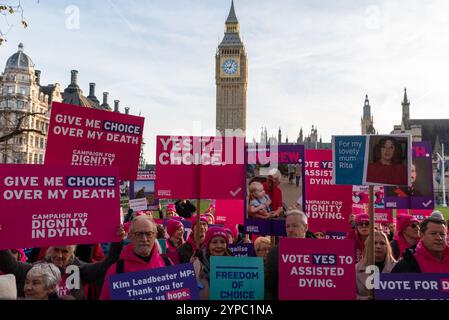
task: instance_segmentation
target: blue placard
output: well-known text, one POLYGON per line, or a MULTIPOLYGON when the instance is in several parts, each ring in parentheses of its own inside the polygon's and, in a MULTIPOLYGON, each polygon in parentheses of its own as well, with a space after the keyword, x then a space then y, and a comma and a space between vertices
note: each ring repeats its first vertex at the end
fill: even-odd
POLYGON ((407 300, 434 299, 441 300, 439 299, 449 300, 449 274, 419 273, 381 273, 378 285, 375 289, 375 300, 407 300))
POLYGON ((231 252, 232 252, 234 256, 246 256, 251 257, 255 256, 254 248, 254 244, 250 243, 241 243, 243 244, 239 244, 229 245, 228 247, 231 252))
POLYGON ((262 257, 220 257, 212 256, 210 259, 211 268, 210 275, 210 300, 264 300, 264 269, 262 257))
POLYGON ((333 174, 334 180, 334 184, 347 185, 362 185, 363 183, 365 153, 367 142, 367 136, 333 136, 332 139, 334 170, 333 174))
POLYGON ((110 291, 112 300, 199 300, 199 292, 192 263, 188 263, 167 267, 114 275, 109 278, 110 291))

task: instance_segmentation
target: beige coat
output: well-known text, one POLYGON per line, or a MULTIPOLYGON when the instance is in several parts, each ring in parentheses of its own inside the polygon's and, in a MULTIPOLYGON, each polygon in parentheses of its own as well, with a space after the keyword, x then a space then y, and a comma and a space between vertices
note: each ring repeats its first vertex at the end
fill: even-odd
MULTIPOLYGON (((370 274, 365 273, 366 268, 363 259, 356 264, 356 276, 357 296, 357 300, 366 300, 370 299, 370 290, 367 289, 365 283, 367 279, 370 274)), ((382 272, 383 273, 390 273, 396 263, 392 262, 393 263, 386 263, 382 272)))

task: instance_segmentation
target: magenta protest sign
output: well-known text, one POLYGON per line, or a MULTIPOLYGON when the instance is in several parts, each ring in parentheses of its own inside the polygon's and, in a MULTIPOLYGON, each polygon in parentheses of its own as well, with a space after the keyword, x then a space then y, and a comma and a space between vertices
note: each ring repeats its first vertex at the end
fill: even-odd
POLYGON ((356 295, 356 283, 354 250, 354 242, 349 240, 308 239, 289 238, 281 238, 279 245, 279 300, 354 300, 356 295))
POLYGON ((2 207, 0 214, 0 249, 6 249, 28 247, 39 247, 106 242, 119 240, 116 234, 120 223, 120 198, 118 178, 118 169, 114 167, 76 167, 60 166, 18 165, 0 165, 0 200, 2 207))
POLYGON ((326 230, 339 231, 346 231, 348 228, 348 217, 351 212, 352 206, 352 186, 348 185, 336 185, 332 184, 332 150, 306 150, 305 180, 306 190, 307 190, 305 211, 309 219, 309 229, 312 231, 322 231, 326 230))
POLYGON ((156 197, 162 199, 178 198, 189 199, 244 199, 244 174, 245 170, 244 161, 244 138, 234 137, 203 137, 157 136, 157 142, 156 171, 158 176, 156 182, 156 197))
POLYGON ((144 118, 140 117, 101 110, 53 102, 52 107, 45 160, 45 164, 81 166, 119 166, 119 179, 124 180, 136 180, 144 123, 144 118))
POLYGON ((231 225, 240 224, 244 224, 244 218, 243 214, 244 210, 244 200, 237 200, 217 199, 215 203, 215 220, 217 224, 226 224, 231 225))

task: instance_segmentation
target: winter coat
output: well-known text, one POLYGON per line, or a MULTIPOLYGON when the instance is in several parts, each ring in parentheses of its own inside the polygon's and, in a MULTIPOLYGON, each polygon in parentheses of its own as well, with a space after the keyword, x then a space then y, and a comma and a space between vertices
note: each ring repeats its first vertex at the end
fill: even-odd
MULTIPOLYGON (((86 263, 75 257, 69 265, 74 265, 79 267, 80 277, 80 288, 70 290, 70 293, 75 299, 80 300, 84 299, 84 284, 87 283, 93 282, 104 277, 107 269, 119 258, 123 245, 120 241, 119 243, 112 243, 108 254, 104 260, 94 263, 86 263)), ((32 268, 33 264, 24 262, 17 261, 10 250, 0 250, 0 270, 5 273, 10 273, 15 275, 16 279, 18 297, 24 297, 24 285, 28 271, 32 268)), ((65 281, 69 275, 66 274, 64 269, 60 269, 61 273, 60 292, 66 288, 66 284, 65 281)))
MULTIPOLYGON (((365 300, 369 299, 370 292, 371 291, 366 288, 366 280, 370 274, 365 273, 366 269, 365 263, 364 263, 363 259, 356 264, 356 274, 357 296, 357 300, 365 300)), ((385 263, 384 267, 381 273, 390 273, 396 264, 396 262, 391 262, 389 263, 385 263)))
MULTIPOLYGON (((139 258, 134 252, 134 248, 133 244, 128 244, 123 250, 119 258, 124 261, 123 267, 123 272, 125 273, 157 268, 164 267, 166 265, 163 259, 154 245, 151 251, 151 258, 148 263, 139 258)), ((106 274, 100 296, 100 300, 110 300, 110 295, 109 280, 110 276, 117 274, 117 263, 112 264, 106 272, 106 274)))

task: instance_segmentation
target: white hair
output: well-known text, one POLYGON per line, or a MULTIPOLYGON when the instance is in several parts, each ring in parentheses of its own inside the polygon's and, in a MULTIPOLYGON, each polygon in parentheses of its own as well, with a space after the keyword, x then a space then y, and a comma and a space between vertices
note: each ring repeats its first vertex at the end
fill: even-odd
POLYGON ((61 280, 61 275, 60 271, 58 267, 51 263, 42 262, 40 263, 34 264, 27 274, 27 278, 30 277, 38 277, 42 276, 44 284, 45 284, 46 288, 57 288, 61 280))
POLYGON ((145 220, 150 221, 153 227, 152 228, 154 232, 157 232, 157 228, 156 224, 153 219, 153 218, 147 215, 141 215, 132 219, 130 229, 130 233, 134 231, 134 226, 136 222, 145 220))
POLYGON ((296 209, 290 209, 292 210, 288 210, 285 215, 286 217, 291 216, 298 216, 302 224, 306 225, 308 224, 308 220, 307 216, 303 211, 296 209))

